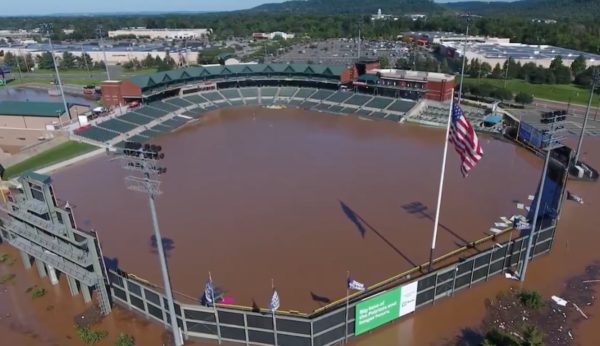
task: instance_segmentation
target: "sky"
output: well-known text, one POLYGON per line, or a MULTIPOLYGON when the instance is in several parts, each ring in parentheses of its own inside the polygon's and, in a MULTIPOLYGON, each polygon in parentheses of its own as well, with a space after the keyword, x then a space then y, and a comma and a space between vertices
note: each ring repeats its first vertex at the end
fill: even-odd
MULTIPOLYGON (((164 12, 173 11, 226 11, 250 8, 265 3, 283 2, 285 0, 26 0, 27 6, 4 6, 0 16, 25 15, 44 15, 62 13, 104 13, 108 12, 113 13, 123 12, 158 11, 164 12)), ((436 0, 436 2, 454 2, 462 0, 436 0)))

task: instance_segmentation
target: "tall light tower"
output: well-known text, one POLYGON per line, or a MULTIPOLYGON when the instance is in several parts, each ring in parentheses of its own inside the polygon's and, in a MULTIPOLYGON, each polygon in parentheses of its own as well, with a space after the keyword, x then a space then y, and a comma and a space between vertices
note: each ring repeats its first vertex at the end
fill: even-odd
POLYGON ((149 206, 151 214, 154 234, 156 239, 163 283, 165 290, 174 340, 176 346, 182 346, 183 342, 178 326, 170 280, 159 227, 155 205, 155 198, 161 194, 159 176, 166 173, 167 169, 159 165, 159 160, 163 159, 164 155, 160 146, 147 144, 143 145, 137 142, 126 142, 125 147, 120 153, 124 162, 124 169, 134 172, 141 173, 142 177, 132 175, 125 178, 129 189, 134 191, 146 193, 149 198, 149 206))
POLYGON ((587 107, 582 128, 574 160, 574 165, 578 162, 580 157, 580 153, 584 136, 591 107, 595 89, 598 84, 600 84, 600 74, 597 68, 594 68, 593 70, 591 86, 589 101, 587 107))
POLYGON ((543 196, 548 168, 552 150, 563 146, 560 141, 565 130, 563 123, 566 118, 566 111, 553 111, 555 112, 544 113, 542 116, 541 122, 549 125, 548 133, 549 137, 547 143, 542 143, 545 147, 546 153, 544 164, 538 191, 536 198, 536 203, 530 232, 525 256, 519 277, 522 283, 525 279, 527 268, 533 245, 533 241, 537 226, 541 202, 543 196))
POLYGON ((104 33, 102 25, 98 25, 96 28, 96 33, 99 39, 99 45, 101 46, 103 53, 104 63, 108 80, 110 80, 111 79, 109 71, 107 58, 106 55, 106 51, 104 43, 104 33))
MULTIPOLYGON (((41 24, 40 29, 43 34, 47 35, 51 55, 56 75, 56 77, 62 99, 64 108, 66 113, 70 115, 69 108, 66 100, 62 82, 60 76, 58 67, 52 42, 51 37, 53 30, 53 25, 49 23, 41 24)), ((62 122, 60 114, 58 118, 62 129, 62 122)))

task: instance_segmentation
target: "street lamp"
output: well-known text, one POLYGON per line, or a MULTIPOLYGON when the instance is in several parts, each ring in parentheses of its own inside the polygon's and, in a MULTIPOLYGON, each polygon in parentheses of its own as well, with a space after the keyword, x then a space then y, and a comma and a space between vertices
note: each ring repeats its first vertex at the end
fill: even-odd
POLYGON ((597 69, 594 68, 593 70, 591 87, 589 101, 587 106, 583 124, 574 160, 574 166, 578 163, 580 157, 580 153, 584 136, 591 107, 595 88, 598 83, 600 83, 600 74, 597 69))
POLYGON ((103 35, 104 35, 103 27, 99 24, 96 28, 96 33, 99 39, 99 43, 102 48, 103 53, 104 61, 107 77, 108 81, 109 80, 111 79, 109 71, 107 58, 106 55, 106 51, 104 43, 103 35))
POLYGON ((151 213, 154 234, 157 244, 160 266, 168 307, 174 341, 176 346, 182 346, 183 344, 179 330, 167 265, 163 247, 162 239, 159 227, 155 204, 155 198, 161 194, 159 176, 168 172, 165 167, 160 166, 159 161, 165 157, 161 147, 157 145, 143 144, 136 142, 126 142, 124 149, 120 150, 120 154, 124 162, 124 169, 134 172, 141 173, 142 177, 132 175, 125 178, 128 188, 133 191, 142 192, 147 194, 149 198, 149 206, 151 213))
POLYGON ((545 124, 549 124, 549 128, 547 131, 549 138, 547 142, 542 142, 542 145, 546 151, 546 154, 540 183, 536 198, 536 203, 534 211, 533 219, 531 223, 531 228, 528 240, 525 258, 522 267, 520 275, 519 276, 522 283, 525 280, 526 272, 532 249, 534 235, 536 231, 538 220, 540 207, 545 185, 548 168, 552 150, 563 146, 560 141, 565 130, 563 123, 565 121, 567 112, 565 111, 555 111, 542 114, 541 122, 545 124))
MULTIPOLYGON (((50 51, 56 75, 56 77, 62 99, 65 112, 69 113, 69 108, 65 96, 62 83, 59 72, 58 66, 55 55, 54 49, 52 43, 51 37, 53 30, 53 25, 49 23, 45 23, 40 26, 41 32, 46 34, 48 39, 50 51)), ((59 121, 62 129, 62 123, 59 115, 59 121)))

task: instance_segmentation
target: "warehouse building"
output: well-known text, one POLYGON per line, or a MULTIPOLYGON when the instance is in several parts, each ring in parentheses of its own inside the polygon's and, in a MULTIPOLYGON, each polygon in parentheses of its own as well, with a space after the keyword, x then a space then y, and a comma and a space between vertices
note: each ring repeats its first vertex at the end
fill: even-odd
POLYGON ((127 36, 146 37, 152 39, 181 39, 196 40, 207 39, 213 30, 204 28, 200 29, 158 29, 136 28, 125 28, 120 30, 108 31, 108 37, 111 38, 122 36, 127 36))
POLYGON ((7 129, 48 130, 53 130, 76 119, 77 121, 79 115, 89 111, 89 107, 81 104, 68 104, 68 108, 66 111, 62 102, 40 102, 18 101, 2 101, 0 104, 0 127, 7 129))

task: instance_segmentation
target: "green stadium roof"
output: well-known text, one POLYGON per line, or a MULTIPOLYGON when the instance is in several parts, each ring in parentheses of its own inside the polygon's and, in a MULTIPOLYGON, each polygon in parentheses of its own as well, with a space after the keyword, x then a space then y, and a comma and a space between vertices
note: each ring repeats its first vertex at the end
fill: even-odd
POLYGON ((49 117, 56 117, 65 113, 64 105, 60 102, 42 102, 20 101, 2 101, 0 104, 0 115, 32 116, 49 117))
POLYGON ((313 75, 317 77, 335 78, 339 79, 346 69, 346 65, 320 65, 298 64, 240 64, 238 65, 200 66, 184 68, 144 75, 134 76, 128 80, 142 89, 147 89, 165 84, 174 83, 181 83, 187 80, 196 79, 208 79, 226 75, 263 74, 277 73, 280 74, 294 74, 313 75))

